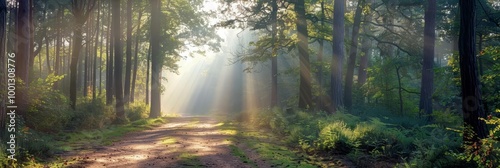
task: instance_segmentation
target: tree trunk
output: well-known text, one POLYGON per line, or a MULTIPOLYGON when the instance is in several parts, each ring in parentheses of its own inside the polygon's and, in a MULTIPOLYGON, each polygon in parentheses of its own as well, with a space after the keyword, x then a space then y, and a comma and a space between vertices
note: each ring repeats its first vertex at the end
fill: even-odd
POLYGON ((426 9, 424 18, 425 22, 424 31, 424 38, 423 59, 422 78, 421 83, 421 87, 420 102, 419 107, 420 111, 424 113, 428 121, 432 120, 432 98, 433 88, 434 70, 433 72, 434 60, 435 39, 436 17, 436 0, 427 0, 428 3, 426 9))
POLYGON ((161 116, 161 96, 160 98, 161 93, 160 86, 161 88, 161 83, 162 59, 162 55, 160 49, 160 21, 161 13, 160 9, 161 5, 161 0, 151 0, 151 9, 152 7, 151 14, 151 34, 150 32, 151 37, 152 63, 151 86, 151 106, 149 118, 155 118, 161 116))
POLYGON ((148 48, 147 55, 147 65, 146 82, 146 95, 145 100, 146 104, 149 104, 150 96, 149 86, 150 78, 151 61, 151 45, 150 43, 148 48))
POLYGON ((16 55, 15 53, 16 60, 15 65, 16 71, 16 75, 18 80, 22 80, 23 85, 17 83, 16 88, 22 87, 26 87, 26 89, 21 89, 17 90, 16 98, 15 103, 19 108, 16 110, 18 115, 23 115, 26 113, 27 101, 27 90, 26 90, 29 86, 29 65, 29 60, 32 54, 31 49, 33 46, 32 36, 31 33, 32 33, 31 28, 32 29, 30 13, 31 9, 31 0, 19 0, 18 4, 19 6, 17 16, 16 24, 17 28, 16 37, 16 55))
POLYGON ((297 19, 296 23, 298 39, 299 39, 298 46, 300 62, 300 82, 299 86, 300 90, 299 99, 299 108, 304 109, 311 108, 312 106, 311 80, 310 67, 308 45, 308 34, 306 16, 305 8, 305 4, 304 0, 298 0, 295 6, 295 11, 297 14, 297 19))
POLYGON ((271 100, 271 108, 276 107, 278 104, 278 84, 277 79, 278 75, 277 62, 277 47, 276 43, 277 23, 277 13, 278 9, 277 0, 272 0, 272 10, 271 14, 272 26, 272 40, 271 44, 272 46, 272 56, 271 63, 272 65, 271 70, 272 79, 271 100))
POLYGON ((113 82, 114 80, 113 75, 114 77, 113 68, 114 61, 113 59, 114 55, 113 54, 113 40, 111 24, 111 5, 109 5, 108 19, 107 44, 107 58, 106 63, 107 61, 106 70, 107 71, 106 78, 106 103, 107 105, 111 105, 113 101, 114 91, 113 82))
POLYGON ((483 108, 480 88, 480 84, 478 76, 475 52, 475 17, 476 13, 475 9, 476 5, 476 1, 464 0, 459 0, 460 14, 460 23, 459 48, 460 60, 459 58, 461 80, 462 102, 462 108, 464 120, 464 126, 465 128, 463 136, 464 143, 467 145, 471 145, 477 142, 481 139, 487 137, 486 126, 485 122, 479 118, 486 118, 483 108))
POLYGON ((71 105, 72 109, 75 109, 76 105, 76 101, 77 81, 78 59, 81 48, 83 38, 82 37, 82 28, 81 26, 77 26, 73 31, 73 39, 72 41, 73 45, 71 62, 70 69, 70 97, 71 105))
POLYGON ((114 71, 115 87, 116 107, 115 105, 116 111, 116 116, 115 123, 121 124, 125 122, 126 118, 124 108, 123 88, 122 71, 123 59, 122 52, 120 24, 120 0, 112 0, 112 24, 114 43, 114 54, 115 58, 114 71))
MULTIPOLYGON (((96 31, 94 49, 94 53, 93 68, 92 83, 92 97, 94 101, 96 98, 96 85, 97 67, 97 58, 99 39, 99 33, 100 33, 99 29, 100 9, 100 0, 98 3, 97 17, 96 26, 96 31)), ((101 47, 102 49, 102 46, 101 47)))
POLYGON ((351 38, 352 38, 351 43, 350 52, 345 79, 344 98, 344 104, 347 110, 351 112, 352 102, 352 92, 353 84, 354 70, 356 62, 357 51, 358 47, 358 38, 360 26, 362 12, 362 8, 364 5, 364 0, 360 0, 357 5, 357 6, 355 14, 351 38))
POLYGON ((124 94, 124 104, 128 104, 130 97, 130 93, 131 75, 131 71, 132 63, 131 59, 132 55, 132 0, 128 0, 127 5, 127 17, 126 15, 127 21, 127 27, 126 34, 127 38, 126 45, 126 64, 125 75, 124 94))
POLYGON ((139 46, 140 34, 140 28, 142 15, 142 11, 143 10, 139 9, 137 29, 136 31, 135 48, 134 62, 133 75, 132 84, 131 89, 130 102, 134 102, 135 94, 135 87, 137 75, 138 65, 139 60, 138 59, 139 46))
POLYGON ((342 93, 342 74, 344 54, 344 30, 345 32, 344 22, 345 4, 346 4, 345 0, 335 0, 334 7, 333 33, 333 57, 331 65, 331 99, 332 99, 331 103, 330 112, 334 113, 338 109, 343 106, 342 93))
MULTIPOLYGON (((318 53, 317 62, 319 63, 317 75, 317 79, 318 85, 320 89, 320 94, 318 98, 317 105, 316 105, 318 110, 322 110, 326 111, 329 110, 325 108, 326 101, 323 94, 323 64, 324 44, 324 36, 322 36, 320 40, 319 38, 319 49, 318 53)), ((320 22, 322 28, 324 26, 325 14, 325 9, 324 2, 326 0, 322 0, 321 3, 321 15, 320 22)))
MULTIPOLYGON (((55 58, 55 62, 54 69, 55 75, 60 75, 61 73, 61 59, 60 52, 62 40, 61 37, 61 29, 63 17, 63 11, 62 6, 58 11, 56 25, 56 41, 55 58)), ((59 81, 54 84, 54 89, 58 89, 60 81, 59 81)), ((64 50, 62 54, 64 55, 64 50)), ((64 47, 62 48, 64 49, 64 47)))

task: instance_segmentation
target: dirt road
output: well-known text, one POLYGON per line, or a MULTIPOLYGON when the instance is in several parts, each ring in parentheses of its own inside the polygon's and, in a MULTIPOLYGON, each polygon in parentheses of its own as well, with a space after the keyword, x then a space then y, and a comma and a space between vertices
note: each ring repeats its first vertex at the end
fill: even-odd
POLYGON ((64 157, 69 160, 73 159, 77 160, 68 166, 71 167, 89 167, 93 168, 102 167, 130 168, 137 167, 176 167, 203 167, 226 168, 243 168, 252 166, 242 162, 238 157, 232 155, 230 146, 232 142, 230 141, 231 135, 225 134, 219 129, 220 123, 214 119, 203 117, 181 117, 168 119, 167 123, 159 127, 149 130, 127 134, 120 141, 116 142, 109 146, 105 146, 93 148, 89 151, 84 152, 64 157))

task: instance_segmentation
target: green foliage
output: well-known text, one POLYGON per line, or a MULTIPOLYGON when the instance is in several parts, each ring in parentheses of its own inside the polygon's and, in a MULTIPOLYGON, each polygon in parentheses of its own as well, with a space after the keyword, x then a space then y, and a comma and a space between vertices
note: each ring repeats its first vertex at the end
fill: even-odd
POLYGON ((106 106, 104 98, 99 97, 94 100, 91 98, 82 98, 78 99, 76 109, 68 126, 71 129, 77 129, 81 130, 84 129, 91 129, 102 128, 105 126, 110 124, 114 119, 115 115, 114 108, 111 106, 106 106))
POLYGON ((457 127, 460 122, 454 123, 440 121, 449 116, 452 122, 460 119, 445 112, 437 112, 435 114, 440 122, 434 125, 424 125, 425 122, 419 120, 411 117, 395 116, 390 113, 381 113, 366 112, 367 114, 361 117, 348 114, 343 110, 338 111, 334 114, 306 112, 302 111, 294 111, 284 112, 278 109, 273 110, 265 110, 258 114, 261 118, 254 123, 262 128, 270 129, 275 133, 280 135, 288 143, 293 146, 296 146, 308 153, 320 153, 325 152, 330 153, 345 154, 359 166, 373 165, 378 160, 388 160, 394 163, 404 163, 410 167, 443 167, 452 165, 463 164, 455 156, 448 154, 451 151, 458 151, 461 143, 461 138, 458 133, 448 130, 443 126, 457 127), (411 123, 404 124, 402 123, 412 121, 411 123))
MULTIPOLYGON (((464 145, 465 152, 461 153, 454 153, 456 157, 464 161, 476 163, 477 167, 485 168, 489 168, 500 167, 500 118, 489 115, 488 119, 484 119, 486 123, 490 126, 489 136, 487 138, 483 139, 478 143, 476 143, 469 145, 464 145)), ((500 113, 500 110, 497 109, 495 112, 500 113)))
POLYGON ((129 106, 125 108, 125 112, 127 116, 127 118, 131 121, 136 121, 140 119, 143 119, 148 118, 150 109, 148 105, 141 101, 142 102, 134 102, 128 105, 129 106))
POLYGON ((29 96, 29 106, 26 115, 27 126, 36 130, 44 132, 58 132, 64 129, 69 120, 71 116, 72 110, 70 110, 69 102, 67 98, 57 90, 54 90, 53 87, 54 83, 60 80, 64 76, 55 76, 51 74, 45 79, 38 79, 31 82, 28 92, 29 96))

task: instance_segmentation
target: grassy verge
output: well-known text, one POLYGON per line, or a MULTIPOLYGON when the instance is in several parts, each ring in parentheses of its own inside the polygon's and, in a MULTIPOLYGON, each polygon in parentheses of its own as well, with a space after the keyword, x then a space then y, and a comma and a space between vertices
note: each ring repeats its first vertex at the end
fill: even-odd
POLYGON ((179 164, 184 167, 203 167, 203 165, 198 158, 199 157, 191 154, 185 153, 183 153, 179 155, 180 160, 179 163, 179 164))
MULTIPOLYGON (((270 134, 260 131, 258 131, 250 127, 246 127, 244 128, 236 123, 232 122, 225 122, 221 124, 218 124, 219 128, 223 134, 234 135, 234 137, 227 139, 235 143, 237 142, 245 144, 248 148, 253 149, 260 157, 262 159, 268 163, 273 167, 302 167, 306 168, 311 167, 316 167, 318 166, 307 162, 306 158, 300 156, 300 152, 290 149, 284 145, 284 143, 277 138, 270 134)), ((236 145, 230 145, 231 151, 234 156, 238 157, 241 161, 250 165, 257 168, 257 164, 246 156, 245 152, 236 145)))
MULTIPOLYGON (((95 146, 104 145, 109 145, 119 140, 119 138, 127 133, 131 132, 144 130, 153 128, 167 122, 165 118, 157 118, 155 119, 143 119, 135 121, 125 125, 113 125, 106 128, 94 130, 82 131, 67 133, 61 133, 53 137, 55 146, 54 153, 60 153, 74 151, 78 150, 79 151, 87 149, 95 146)), ((34 158, 25 162, 20 165, 16 164, 12 164, 11 166, 16 167, 63 167, 72 161, 63 160, 60 158, 53 158, 43 161, 34 158)))

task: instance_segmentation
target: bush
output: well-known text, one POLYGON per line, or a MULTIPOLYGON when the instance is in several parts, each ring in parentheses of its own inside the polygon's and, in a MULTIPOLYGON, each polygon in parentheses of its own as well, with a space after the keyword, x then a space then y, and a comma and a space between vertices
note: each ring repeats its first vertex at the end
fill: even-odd
POLYGON ((106 106, 103 97, 99 97, 94 100, 90 98, 83 98, 79 99, 77 105, 76 109, 77 109, 72 117, 71 121, 68 126, 68 128, 73 129, 96 129, 101 128, 107 125, 111 124, 114 119, 115 115, 114 108, 111 106, 106 106))
POLYGON ((130 121, 136 121, 141 119, 148 118, 149 114, 149 110, 148 105, 143 102, 136 102, 129 104, 129 106, 125 108, 125 110, 127 117, 130 121))
POLYGON ((44 132, 51 132, 53 133, 61 131, 70 119, 72 112, 70 109, 69 102, 65 96, 61 94, 58 90, 53 90, 53 84, 62 78, 62 76, 49 75, 46 79, 41 79, 35 80, 31 83, 28 91, 29 103, 27 112, 25 118, 28 124, 27 126, 36 130, 44 132))

